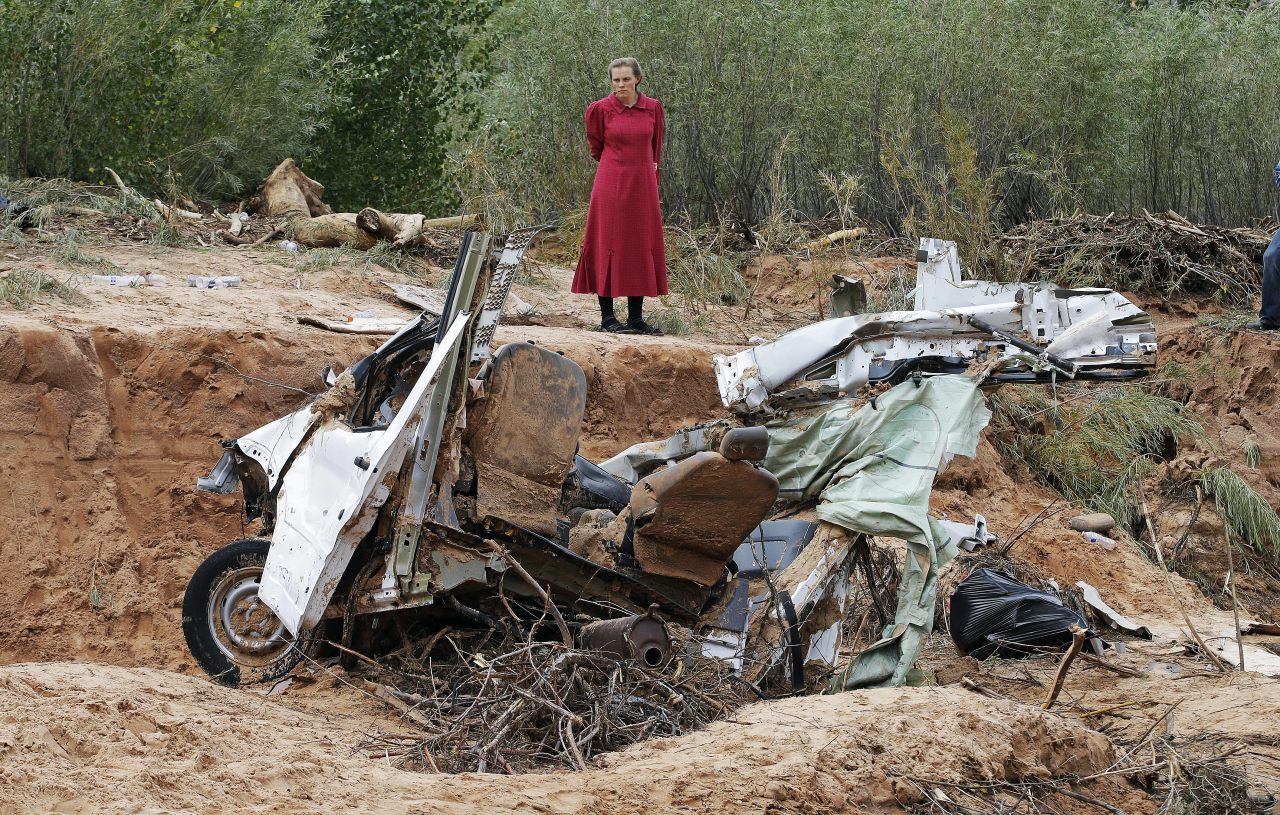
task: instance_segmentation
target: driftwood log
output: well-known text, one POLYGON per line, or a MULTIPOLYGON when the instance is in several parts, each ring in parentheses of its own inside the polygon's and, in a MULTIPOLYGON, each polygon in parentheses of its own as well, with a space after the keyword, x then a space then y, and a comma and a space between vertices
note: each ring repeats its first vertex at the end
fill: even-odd
MULTIPOLYGON (((281 219, 291 227, 296 243, 312 248, 345 246, 366 251, 381 240, 389 242, 398 248, 411 248, 426 243, 424 230, 434 228, 459 228, 467 226, 477 219, 472 215, 427 220, 422 214, 383 213, 369 206, 358 213, 335 213, 323 200, 324 186, 304 174, 291 157, 283 161, 271 172, 249 204, 250 208, 269 218, 281 219)), ((244 244, 248 242, 228 230, 223 232, 223 238, 231 243, 244 244)))

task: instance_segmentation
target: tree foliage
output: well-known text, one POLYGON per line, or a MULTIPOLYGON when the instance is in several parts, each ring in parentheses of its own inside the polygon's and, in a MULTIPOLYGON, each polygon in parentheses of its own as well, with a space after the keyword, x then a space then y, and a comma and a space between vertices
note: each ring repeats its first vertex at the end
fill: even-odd
POLYGON ((341 70, 337 75, 338 102, 326 111, 327 126, 318 139, 318 155, 308 171, 326 184, 328 200, 346 210, 372 204, 392 210, 440 212, 456 205, 456 187, 444 170, 447 151, 455 136, 475 124, 477 90, 484 84, 487 52, 483 38, 483 27, 495 0, 434 0, 428 3, 393 0, 352 0, 334 5, 328 21, 325 49, 340 59, 341 70))
POLYGON ((1001 226, 1079 206, 1095 211, 1175 208, 1191 217, 1232 223, 1267 214, 1277 204, 1269 174, 1280 149, 1280 62, 1280 6, 1241 9, 1240 4, 1151 2, 1135 8, 1117 0, 825 0, 807 4, 734 0, 679 0, 639 4, 605 0, 515 0, 498 13, 497 75, 486 122, 473 141, 489 183, 504 188, 526 207, 559 210, 582 204, 594 169, 585 149, 581 118, 586 103, 609 92, 603 70, 612 56, 636 55, 648 73, 642 89, 663 100, 669 124, 661 194, 668 210, 686 210, 697 221, 731 217, 760 224, 779 199, 769 186, 784 184, 789 207, 812 216, 832 208, 820 174, 847 174, 862 179, 858 214, 901 225, 933 195, 960 199, 952 209, 972 210, 964 196, 990 185, 986 217, 1001 226), (785 170, 774 181, 767 170, 781 151, 785 170))
POLYGON ((105 180, 102 168, 110 165, 141 186, 160 191, 168 188, 216 194, 232 192, 257 179, 284 155, 304 152, 321 121, 319 112, 332 106, 332 63, 319 49, 327 0, 304 4, 283 0, 94 0, 0 0, 0 135, 4 172, 9 175, 66 176, 88 180, 105 180))

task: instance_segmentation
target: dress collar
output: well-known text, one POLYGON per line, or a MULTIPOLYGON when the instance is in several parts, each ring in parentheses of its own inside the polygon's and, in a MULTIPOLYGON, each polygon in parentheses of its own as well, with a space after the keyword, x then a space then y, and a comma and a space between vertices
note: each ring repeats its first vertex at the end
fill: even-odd
MULTIPOLYGON (((637 109, 648 110, 656 107, 657 101, 637 91, 637 101, 633 107, 637 109)), ((607 97, 615 111, 621 112, 627 108, 618 98, 615 94, 611 94, 607 97)))

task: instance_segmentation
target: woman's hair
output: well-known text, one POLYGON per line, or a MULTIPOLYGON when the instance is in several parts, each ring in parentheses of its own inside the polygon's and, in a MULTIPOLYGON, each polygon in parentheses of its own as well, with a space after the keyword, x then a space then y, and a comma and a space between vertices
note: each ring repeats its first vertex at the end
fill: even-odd
POLYGON ((639 80, 643 78, 643 74, 640 65, 636 59, 632 57, 622 57, 610 61, 608 72, 608 78, 612 81, 612 73, 613 69, 621 67, 629 67, 632 71, 636 79, 639 80))

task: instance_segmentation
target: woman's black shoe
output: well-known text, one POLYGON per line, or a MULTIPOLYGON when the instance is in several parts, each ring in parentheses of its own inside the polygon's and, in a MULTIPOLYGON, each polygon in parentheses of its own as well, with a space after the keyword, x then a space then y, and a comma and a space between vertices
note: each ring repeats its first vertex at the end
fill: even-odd
POLYGON ((638 320, 629 320, 627 325, 631 331, 640 334, 654 336, 661 336, 665 334, 661 329, 646 322, 642 319, 638 320))
POLYGON ((602 321, 601 330, 607 332, 612 333, 629 334, 636 333, 634 329, 623 323, 614 317, 610 316, 602 321))

